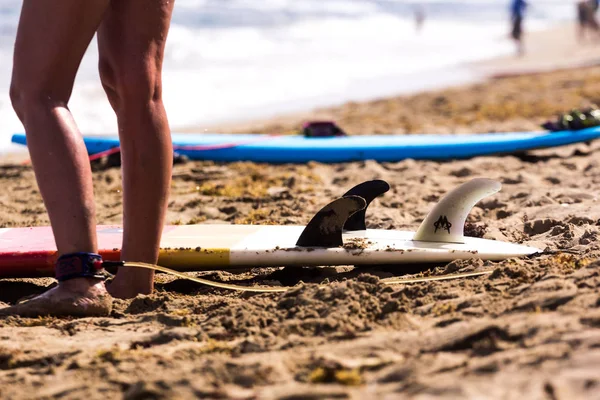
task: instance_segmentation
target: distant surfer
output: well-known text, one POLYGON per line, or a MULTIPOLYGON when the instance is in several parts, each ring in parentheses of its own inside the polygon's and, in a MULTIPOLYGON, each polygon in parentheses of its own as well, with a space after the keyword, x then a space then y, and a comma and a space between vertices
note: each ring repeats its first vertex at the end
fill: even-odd
POLYGON ((600 33, 600 26, 597 20, 596 15, 600 2, 600 0, 586 0, 584 1, 580 1, 576 3, 578 24, 577 29, 578 37, 581 41, 585 40, 586 32, 591 32, 596 38, 600 33))
POLYGON ((422 29, 425 21, 426 16, 424 7, 421 5, 417 5, 415 8, 414 14, 415 20, 415 27, 418 34, 422 29))
POLYGON ((523 31, 523 22, 525 11, 528 5, 525 0, 511 0, 510 13, 511 11, 511 38, 515 41, 517 48, 517 53, 520 57, 524 55, 524 47, 522 39, 523 31))
POLYGON ((76 74, 83 56, 95 33, 98 41, 100 79, 117 117, 122 152, 124 228, 122 255, 124 260, 156 263, 169 192, 173 157, 169 126, 162 100, 161 72, 165 45, 173 8, 173 0, 69 0, 53 1, 23 0, 14 53, 14 62, 10 94, 13 106, 25 128, 29 150, 38 185, 49 215, 60 258, 56 262, 57 286, 37 297, 2 310, 2 314, 37 315, 109 315, 112 305, 112 297, 130 298, 142 293, 147 294, 153 292, 153 272, 134 268, 121 268, 107 289, 100 274, 101 263, 97 251, 96 222, 92 175, 85 145, 68 106, 76 74))

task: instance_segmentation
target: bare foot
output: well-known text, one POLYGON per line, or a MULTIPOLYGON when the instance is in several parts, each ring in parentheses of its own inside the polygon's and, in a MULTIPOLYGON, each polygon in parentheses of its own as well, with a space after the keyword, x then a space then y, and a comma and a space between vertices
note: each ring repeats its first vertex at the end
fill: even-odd
POLYGON ((108 284, 107 289, 111 296, 122 299, 128 299, 136 297, 139 294, 151 294, 153 291, 154 285, 153 281, 154 277, 153 271, 149 271, 141 268, 129 267, 120 267, 114 279, 108 284))
POLYGON ((25 317, 50 316, 105 316, 109 315, 112 309, 112 298, 108 293, 102 280, 87 278, 77 278, 58 283, 59 285, 38 296, 9 307, 0 309, 0 315, 17 315, 25 317))

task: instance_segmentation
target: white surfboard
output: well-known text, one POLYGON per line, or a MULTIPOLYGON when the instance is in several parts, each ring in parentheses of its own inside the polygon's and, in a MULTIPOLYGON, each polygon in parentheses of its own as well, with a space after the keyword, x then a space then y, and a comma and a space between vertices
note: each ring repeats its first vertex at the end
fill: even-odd
MULTIPOLYGON (((384 181, 368 181, 352 189, 343 197, 332 202, 317 213, 307 226, 235 225, 200 225, 166 226, 162 237, 159 265, 180 271, 219 270, 244 266, 316 266, 405 264, 446 262, 459 259, 499 260, 530 255, 542 251, 537 248, 492 240, 464 236, 464 224, 470 210, 482 198, 498 191, 501 184, 487 179, 475 179, 464 184, 448 194, 432 209, 416 232, 374 229, 366 229, 365 216, 369 203, 390 188, 384 181)), ((0 277, 52 275, 57 253, 50 227, 0 229, 0 277)), ((99 251, 105 260, 119 261, 123 229, 117 226, 98 226, 99 251)))

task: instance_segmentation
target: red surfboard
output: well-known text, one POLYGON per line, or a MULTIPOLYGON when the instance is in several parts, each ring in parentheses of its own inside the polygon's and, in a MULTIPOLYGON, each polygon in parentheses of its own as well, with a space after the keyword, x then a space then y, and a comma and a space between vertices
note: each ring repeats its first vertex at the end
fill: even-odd
MULTIPOLYGON (((54 276, 54 265, 58 256, 53 234, 50 227, 31 227, 27 228, 0 228, 0 277, 4 278, 15 277, 47 277, 54 276)), ((101 254, 105 260, 118 261, 120 256, 121 240, 121 234, 103 234, 102 239, 102 249, 101 254)), ((99 226, 99 231, 119 233, 120 228, 116 226, 99 226)))

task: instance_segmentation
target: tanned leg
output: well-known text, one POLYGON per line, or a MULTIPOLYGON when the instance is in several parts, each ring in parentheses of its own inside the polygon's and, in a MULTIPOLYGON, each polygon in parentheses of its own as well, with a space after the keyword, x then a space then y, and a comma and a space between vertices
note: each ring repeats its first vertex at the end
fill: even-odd
MULTIPOLYGON (((173 7, 173 0, 113 0, 98 32, 100 59, 99 68, 102 82, 112 106, 117 115, 122 156, 124 208, 124 235, 122 253, 122 260, 156 263, 169 194, 173 156, 170 132, 162 98, 161 72, 165 45, 173 7)), ((121 267, 108 289, 113 296, 121 298, 133 297, 140 293, 152 293, 154 272, 139 268, 121 267)))
MULTIPOLYGON (((71 94, 76 73, 84 54, 108 7, 109 0, 54 0, 50 1, 24 0, 15 45, 13 74, 10 94, 15 109, 25 128, 29 150, 38 184, 50 218, 59 254, 96 251, 95 212, 91 172, 86 150, 79 132, 67 105, 71 94)), ((91 315, 106 314, 110 311, 111 301, 102 282, 97 279, 77 278, 60 283, 57 287, 30 301, 2 311, 25 315, 48 314, 78 314, 91 315)))

